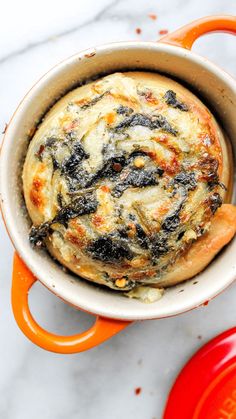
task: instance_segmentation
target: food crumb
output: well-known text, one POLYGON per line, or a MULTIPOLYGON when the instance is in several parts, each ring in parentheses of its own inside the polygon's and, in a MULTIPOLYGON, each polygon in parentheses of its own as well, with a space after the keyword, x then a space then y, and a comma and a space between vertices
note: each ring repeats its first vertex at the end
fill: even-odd
POLYGON ((137 387, 136 389, 135 387, 135 395, 139 395, 141 393, 142 389, 141 387, 137 387))
POLYGON ((135 30, 137 34, 141 34, 142 31, 141 28, 136 28, 136 30, 135 30))
POLYGON ((5 134, 8 127, 8 125, 6 122, 3 130, 2 133, 3 134, 5 134))
POLYGON ((202 335, 198 335, 197 337, 200 341, 202 339, 202 335))
POLYGON ((168 34, 169 30, 168 32, 168 29, 163 29, 159 30, 159 35, 163 35, 168 34))
POLYGON ((86 58, 90 58, 96 55, 96 53, 94 50, 93 52, 86 54, 85 55, 86 58))
POLYGON ((150 13, 149 15, 148 13, 148 17, 153 20, 156 20, 157 19, 157 15, 155 14, 150 13))
POLYGON ((109 186, 105 185, 103 185, 103 187, 102 185, 100 189, 102 190, 102 191, 107 193, 111 191, 110 190, 109 186))
POLYGON ((121 288, 125 287, 126 283, 126 279, 124 278, 120 278, 115 281, 115 285, 119 288, 121 288))
POLYGON ((139 169, 143 168, 145 164, 145 160, 143 158, 139 157, 135 158, 134 162, 134 166, 139 169))

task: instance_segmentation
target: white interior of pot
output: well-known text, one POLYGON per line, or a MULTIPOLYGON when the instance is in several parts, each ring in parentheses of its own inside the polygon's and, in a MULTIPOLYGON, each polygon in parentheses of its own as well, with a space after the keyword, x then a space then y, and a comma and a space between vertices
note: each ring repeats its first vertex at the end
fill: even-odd
POLYGON ((161 300, 151 304, 145 304, 137 300, 131 300, 114 291, 99 287, 66 272, 45 252, 33 250, 28 242, 29 222, 25 209, 21 191, 21 174, 22 166, 29 139, 29 132, 53 102, 65 92, 87 79, 103 73, 110 73, 130 69, 143 69, 165 73, 174 76, 188 84, 213 110, 218 120, 227 132, 234 148, 236 147, 236 119, 234 113, 236 101, 236 89, 234 80, 207 60, 183 49, 162 44, 129 42, 114 44, 97 48, 96 54, 89 58, 84 55, 92 51, 86 51, 73 57, 57 66, 46 75, 40 81, 29 93, 21 104, 8 129, 3 147, 1 166, 1 181, 2 207, 8 230, 18 252, 31 270, 48 288, 68 302, 83 309, 109 317, 125 319, 144 319, 157 318, 177 314, 197 306, 216 295, 232 282, 236 276, 236 263, 235 259, 236 243, 235 238, 201 274, 186 282, 166 290, 161 300))

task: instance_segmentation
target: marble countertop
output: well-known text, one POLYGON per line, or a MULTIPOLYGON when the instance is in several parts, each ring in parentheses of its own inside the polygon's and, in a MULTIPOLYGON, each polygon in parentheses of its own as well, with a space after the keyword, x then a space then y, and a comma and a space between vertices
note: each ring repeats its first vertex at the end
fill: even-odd
MULTIPOLYGON (((207 306, 175 318, 136 323, 106 343, 85 353, 66 356, 48 353, 35 346, 25 338, 16 325, 11 311, 10 300, 11 275, 13 248, 0 221, 0 333, 1 337, 0 354, 0 419, 62 419, 66 418, 75 419, 161 419, 166 397, 176 375, 187 360, 201 345, 212 337, 235 324, 236 284, 232 286, 207 306), (137 387, 142 388, 139 395, 134 394, 137 387)), ((0 125, 2 131, 21 98, 38 78, 54 64, 82 49, 109 41, 124 40, 155 40, 159 38, 159 30, 173 30, 190 21, 202 16, 212 14, 236 14, 235 0, 173 0, 169 3, 165 0, 69 0, 62 2, 51 0, 42 0, 38 3, 27 0, 16 1, 8 0, 0 5, 1 24, 0 29, 0 93, 1 102, 0 125), (156 14, 157 20, 150 19, 149 14, 156 14), (141 34, 137 33, 136 28, 141 28, 141 34)), ((65 304, 37 283, 30 294, 31 309, 40 324, 53 332, 71 334, 83 330, 93 322, 92 316, 79 312, 65 304)), ((236 41, 232 36, 215 34, 198 41, 194 49, 217 63, 236 76, 236 41)))

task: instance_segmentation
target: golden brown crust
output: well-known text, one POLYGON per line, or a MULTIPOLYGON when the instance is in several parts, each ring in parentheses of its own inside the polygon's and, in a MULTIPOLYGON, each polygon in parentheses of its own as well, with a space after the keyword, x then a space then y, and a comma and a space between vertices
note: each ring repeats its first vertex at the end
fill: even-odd
POLYGON ((209 231, 201 237, 179 258, 162 278, 158 284, 161 287, 169 287, 191 278, 206 268, 219 251, 233 238, 236 232, 236 206, 229 204, 224 204, 218 210, 212 219, 209 231))
POLYGON ((130 289, 138 284, 161 283, 165 273, 176 259, 209 228, 213 215, 223 200, 228 200, 223 185, 230 185, 230 155, 224 135, 211 113, 196 96, 179 84, 168 78, 152 73, 131 72, 114 74, 76 89, 65 96, 51 109, 36 132, 29 146, 23 173, 24 194, 27 207, 35 228, 31 232, 31 242, 37 245, 45 240, 50 253, 71 270, 82 277, 115 289, 130 289))

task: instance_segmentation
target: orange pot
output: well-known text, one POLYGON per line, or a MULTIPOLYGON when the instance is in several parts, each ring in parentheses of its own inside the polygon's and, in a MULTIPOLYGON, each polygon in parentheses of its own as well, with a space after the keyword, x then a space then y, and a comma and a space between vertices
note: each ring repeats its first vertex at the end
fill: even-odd
POLYGON ((47 350, 62 353, 72 353, 87 350, 108 339, 135 320, 143 320, 177 315, 200 305, 217 295, 235 279, 235 263, 236 239, 232 242, 204 272, 199 275, 197 284, 193 286, 194 279, 167 290, 162 299, 155 303, 147 305, 135 300, 129 300, 109 290, 101 290, 87 282, 62 271, 49 255, 38 252, 30 248, 28 241, 29 224, 20 192, 20 185, 22 162, 26 152, 30 130, 57 98, 76 84, 103 72, 111 73, 117 70, 147 69, 168 74, 186 83, 205 99, 218 114, 221 122, 232 141, 232 145, 236 149, 236 122, 235 117, 236 83, 232 77, 204 58, 190 51, 193 43, 201 35, 215 31, 236 33, 236 17, 228 16, 214 16, 200 19, 162 38, 158 43, 150 42, 123 42, 104 45, 91 50, 84 51, 66 60, 51 70, 33 87, 20 104, 12 118, 5 135, 1 153, 1 205, 3 217, 10 237, 16 250, 13 267, 12 298, 12 305, 15 318, 20 328, 31 341, 47 350), (28 305, 28 292, 38 278, 45 286, 69 304, 96 315, 96 322, 87 332, 69 337, 57 336, 46 331, 37 324, 30 313, 28 305))

